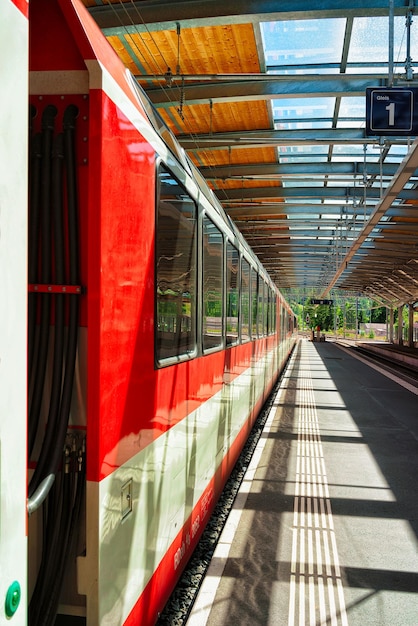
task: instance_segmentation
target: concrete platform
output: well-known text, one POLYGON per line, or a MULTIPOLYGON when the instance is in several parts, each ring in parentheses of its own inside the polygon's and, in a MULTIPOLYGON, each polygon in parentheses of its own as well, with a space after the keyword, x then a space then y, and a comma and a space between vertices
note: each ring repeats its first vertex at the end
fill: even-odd
POLYGON ((405 365, 418 370, 418 349, 414 347, 402 346, 395 344, 372 342, 358 342, 358 345, 374 353, 390 359, 397 363, 405 365))
POLYGON ((418 626, 418 399, 416 395, 332 343, 314 343, 302 339, 293 355, 258 446, 190 617, 187 626, 296 626, 327 624, 358 626, 418 626))

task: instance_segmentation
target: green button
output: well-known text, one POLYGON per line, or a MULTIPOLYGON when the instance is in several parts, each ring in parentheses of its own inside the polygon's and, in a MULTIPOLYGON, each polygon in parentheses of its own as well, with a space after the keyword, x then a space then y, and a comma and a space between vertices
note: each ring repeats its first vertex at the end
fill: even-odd
POLYGON ((5 603, 5 610, 7 617, 12 617, 16 611, 20 603, 21 595, 21 588, 19 582, 15 581, 9 586, 6 596, 5 603))

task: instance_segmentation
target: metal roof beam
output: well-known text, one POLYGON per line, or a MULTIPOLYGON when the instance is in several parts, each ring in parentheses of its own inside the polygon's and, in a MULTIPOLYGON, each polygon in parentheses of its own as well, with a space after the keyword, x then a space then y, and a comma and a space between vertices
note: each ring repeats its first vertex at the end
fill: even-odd
MULTIPOLYGON (((106 34, 118 34, 121 30, 130 32, 134 31, 175 29, 177 21, 184 27, 193 27, 226 24, 258 23, 263 21, 309 19, 317 19, 333 17, 345 17, 388 16, 388 0, 352 0, 348 5, 346 0, 323 0, 315 6, 308 0, 282 0, 278 2, 274 0, 204 0, 183 0, 179 1, 161 0, 137 0, 129 3, 109 4, 87 8, 101 29, 105 29, 106 34)), ((394 0, 394 15, 405 15, 408 7, 408 0, 394 0)))
POLYGON ((365 287, 365 291, 371 293, 371 297, 378 299, 379 298, 384 298, 384 299, 390 307, 394 306, 398 300, 398 296, 394 296, 394 293, 389 295, 393 297, 388 297, 387 292, 379 285, 375 286, 369 286, 365 287))
MULTIPOLYGON (((349 128, 351 129, 337 129, 269 130, 243 131, 228 133, 217 133, 210 135, 204 134, 200 135, 194 134, 192 138, 188 135, 180 135, 176 138, 185 150, 192 151, 218 149, 239 148, 244 149, 269 146, 274 147, 301 145, 305 147, 309 146, 334 144, 343 145, 380 145, 380 138, 371 136, 366 137, 364 129, 349 128)), ((407 145, 411 138, 393 136, 389 144, 398 145, 407 145)), ((355 155, 350 154, 351 158, 355 155)))
POLYGON ((418 140, 415 140, 408 154, 402 162, 392 182, 385 192, 381 200, 376 207, 370 219, 363 229, 356 242, 353 243, 349 251, 343 259, 339 267, 326 288, 322 291, 322 297, 329 293, 329 290, 336 284, 351 260, 352 260, 374 228, 385 214, 389 207, 408 181, 411 175, 418 166, 418 140))
MULTIPOLYGON (((312 74, 291 76, 287 75, 271 75, 261 78, 256 74, 246 80, 234 80, 226 74, 224 83, 219 80, 211 82, 209 74, 201 77, 203 81, 191 84, 175 85, 170 89, 163 89, 159 86, 146 89, 147 95, 157 108, 169 108, 178 104, 182 99, 183 105, 190 105, 207 104, 210 100, 214 103, 284 99, 288 98, 335 97, 349 96, 354 97, 364 97, 366 88, 370 87, 387 86, 387 73, 371 75, 337 74, 333 75, 329 74, 317 75, 312 74)), ((414 87, 418 84, 414 81, 414 87)))
MULTIPOLYGON (((288 187, 276 186, 274 187, 246 187, 234 189, 227 189, 223 188, 214 190, 215 194, 221 202, 227 202, 233 200, 239 201, 251 198, 300 198, 318 198, 322 199, 327 198, 339 198, 343 200, 356 198, 358 200, 363 194, 363 188, 355 187, 319 187, 288 187)), ((397 191, 397 195, 391 196, 391 203, 397 198, 405 200, 418 200, 418 191, 415 189, 403 189, 397 191)), ((371 198, 376 199, 380 198, 380 188, 367 188, 367 198, 371 198)), ((392 185, 386 189, 393 189, 392 185)))
MULTIPOLYGON (((379 176, 381 172, 384 177, 393 177, 400 164, 392 163, 384 163, 381 168, 379 163, 364 163, 352 161, 353 162, 342 162, 294 163, 268 163, 236 164, 198 168, 206 180, 241 178, 260 178, 272 176, 280 178, 282 176, 302 177, 305 179, 310 176, 331 176, 335 175, 362 176, 365 169, 368 176, 374 175, 379 176)), ((418 176, 418 169, 414 172, 413 176, 418 176)))
POLYGON ((389 294, 395 299, 394 303, 404 303, 405 301, 405 296, 401 295, 398 293, 392 290, 392 285, 390 290, 386 284, 378 282, 377 281, 376 286, 379 290, 389 294))
POLYGON ((398 269, 394 272, 401 274, 404 278, 405 279, 413 283, 414 285, 418 286, 418 279, 417 281, 418 275, 417 278, 415 278, 408 273, 406 272, 402 269, 398 269))
POLYGON ((412 292, 404 287, 403 285, 398 282, 400 281, 396 281, 390 277, 387 277, 386 280, 391 283, 391 286, 395 285, 396 288, 406 293, 410 296, 413 297, 416 295, 415 292, 412 292))
MULTIPOLYGON (((313 218, 322 219, 328 215, 332 215, 344 212, 344 217, 350 219, 359 212, 359 206, 354 210, 352 205, 336 204, 302 204, 277 202, 277 207, 274 203, 264 206, 260 203, 254 202, 254 207, 246 206, 226 207, 225 209, 228 214, 234 221, 241 220, 250 220, 256 218, 260 221, 281 216, 287 216, 289 219, 289 227, 294 220, 313 218)), ((418 207, 405 204, 392 206, 386 213, 386 217, 406 217, 409 219, 418 219, 418 207)), ((364 222, 363 215, 358 215, 356 221, 356 230, 362 226, 364 222)), ((362 214, 364 209, 362 206, 360 210, 362 214)), ((374 208, 367 206, 368 210, 374 208)), ((407 225, 411 222, 406 222, 407 225)))

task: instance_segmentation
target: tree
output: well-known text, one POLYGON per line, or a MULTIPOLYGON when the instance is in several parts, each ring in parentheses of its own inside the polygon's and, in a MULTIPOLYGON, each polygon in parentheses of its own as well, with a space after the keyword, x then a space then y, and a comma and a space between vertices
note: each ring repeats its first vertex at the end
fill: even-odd
POLYGON ((386 311, 386 307, 378 306, 377 303, 373 301, 372 303, 371 318, 371 322, 374 323, 380 323, 384 324, 386 321, 386 317, 387 313, 386 311))

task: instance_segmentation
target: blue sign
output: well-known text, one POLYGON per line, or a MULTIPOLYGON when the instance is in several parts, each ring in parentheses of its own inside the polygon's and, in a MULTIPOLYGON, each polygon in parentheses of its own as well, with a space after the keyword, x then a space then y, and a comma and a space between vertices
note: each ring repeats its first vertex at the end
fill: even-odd
POLYGON ((368 88, 366 91, 366 135, 414 135, 418 133, 418 117, 415 113, 415 101, 418 94, 418 90, 414 88, 368 88))

